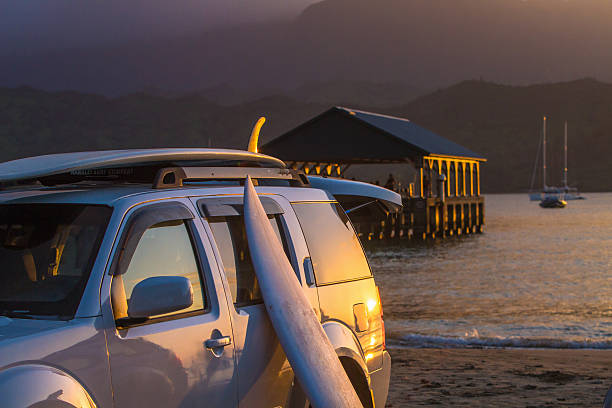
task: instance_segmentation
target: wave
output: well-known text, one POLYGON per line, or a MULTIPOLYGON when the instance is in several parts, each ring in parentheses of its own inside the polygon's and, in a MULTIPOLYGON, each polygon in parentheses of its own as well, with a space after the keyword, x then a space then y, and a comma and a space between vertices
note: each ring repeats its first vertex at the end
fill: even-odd
POLYGON ((506 337, 508 338, 496 337, 490 338, 470 335, 463 337, 451 337, 411 334, 408 335, 404 335, 399 338, 387 338, 387 344, 389 347, 402 348, 540 348, 563 349, 612 349, 612 340, 605 341, 589 339, 581 340, 570 340, 541 338, 506 337))

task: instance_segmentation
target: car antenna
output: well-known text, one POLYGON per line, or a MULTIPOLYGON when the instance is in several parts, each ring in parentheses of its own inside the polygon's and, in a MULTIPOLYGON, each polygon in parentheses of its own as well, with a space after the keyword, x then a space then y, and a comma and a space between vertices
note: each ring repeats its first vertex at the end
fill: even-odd
POLYGON ((249 152, 258 153, 258 140, 260 131, 262 127, 266 120, 266 118, 264 117, 260 117, 254 126, 252 131, 248 145, 248 149, 247 149, 249 152))

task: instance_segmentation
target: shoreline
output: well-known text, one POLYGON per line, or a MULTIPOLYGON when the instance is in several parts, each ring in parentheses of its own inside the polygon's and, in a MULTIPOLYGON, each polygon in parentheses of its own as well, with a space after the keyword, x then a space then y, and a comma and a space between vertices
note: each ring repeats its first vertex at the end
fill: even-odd
POLYGON ((386 407, 432 406, 535 407, 567 406, 582 407, 601 407, 608 388, 612 385, 612 350, 584 349, 470 348, 433 349, 429 348, 400 348, 392 347, 388 349, 392 359, 391 381, 386 407))
POLYGON ((450 347, 446 345, 442 346, 414 346, 391 343, 387 339, 387 348, 393 350, 473 350, 526 350, 530 351, 545 350, 551 350, 592 351, 601 351, 603 352, 608 351, 612 354, 612 347, 608 348, 586 347, 554 347, 544 346, 540 347, 526 346, 493 346, 495 345, 487 346, 476 345, 456 346, 450 347))

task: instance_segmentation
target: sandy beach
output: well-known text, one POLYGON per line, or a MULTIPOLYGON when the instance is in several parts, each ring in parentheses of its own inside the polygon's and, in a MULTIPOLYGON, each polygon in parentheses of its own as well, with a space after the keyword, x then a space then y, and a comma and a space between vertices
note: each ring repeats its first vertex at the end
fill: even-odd
POLYGON ((590 407, 601 407, 606 393, 612 382, 612 350, 523 349, 396 349, 390 349, 393 362, 391 382, 387 407, 435 406, 506 407, 549 407, 553 406, 590 407))

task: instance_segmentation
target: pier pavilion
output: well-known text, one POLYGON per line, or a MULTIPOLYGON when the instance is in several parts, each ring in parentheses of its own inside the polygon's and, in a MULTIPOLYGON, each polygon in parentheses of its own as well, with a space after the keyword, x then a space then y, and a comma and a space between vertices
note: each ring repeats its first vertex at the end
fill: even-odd
POLYGON ((406 119, 339 107, 333 107, 262 146, 261 152, 281 158, 293 168, 302 170, 306 173, 334 177, 343 177, 350 166, 358 164, 409 164, 416 169, 415 182, 401 191, 404 203, 404 212, 400 214, 389 214, 382 220, 373 218, 370 211, 352 213, 351 218, 363 239, 412 238, 422 239, 482 232, 484 225, 484 198, 481 194, 480 183, 481 166, 487 160, 480 155, 441 136, 421 127, 406 119))

